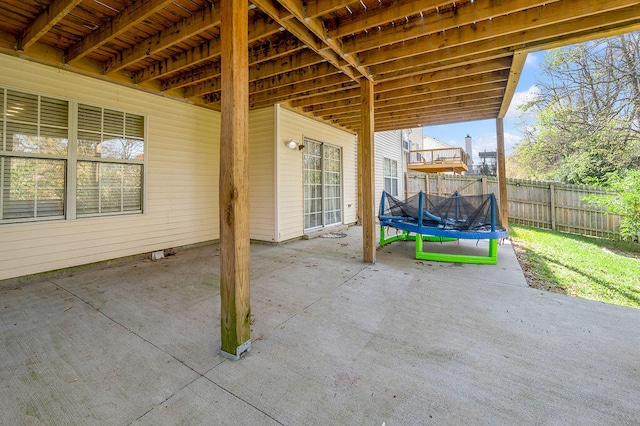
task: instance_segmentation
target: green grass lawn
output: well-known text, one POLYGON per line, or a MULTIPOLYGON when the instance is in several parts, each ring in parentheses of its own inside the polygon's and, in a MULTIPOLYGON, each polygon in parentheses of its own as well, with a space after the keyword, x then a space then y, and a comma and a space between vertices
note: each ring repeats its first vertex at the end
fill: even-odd
POLYGON ((640 245, 634 243, 579 236, 517 225, 510 225, 509 233, 516 249, 517 254, 530 286, 573 296, 637 308, 640 308, 640 245))

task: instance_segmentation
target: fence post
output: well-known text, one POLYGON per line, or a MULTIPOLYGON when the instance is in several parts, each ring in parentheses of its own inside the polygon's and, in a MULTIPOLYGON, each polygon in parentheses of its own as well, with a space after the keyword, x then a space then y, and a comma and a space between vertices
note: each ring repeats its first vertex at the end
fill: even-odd
POLYGON ((430 179, 428 174, 425 174, 425 194, 429 195, 430 193, 430 179))
POLYGON ((482 186, 482 195, 486 195, 488 191, 487 183, 487 179, 486 176, 482 176, 481 180, 482 186))
POLYGON ((556 226, 555 199, 555 189, 553 184, 550 184, 549 188, 550 192, 550 210, 551 224, 551 228, 554 232, 556 230, 556 226))
POLYGON ((442 195, 442 186, 441 188, 442 182, 442 178, 441 174, 438 174, 437 179, 437 195, 440 196, 442 195))

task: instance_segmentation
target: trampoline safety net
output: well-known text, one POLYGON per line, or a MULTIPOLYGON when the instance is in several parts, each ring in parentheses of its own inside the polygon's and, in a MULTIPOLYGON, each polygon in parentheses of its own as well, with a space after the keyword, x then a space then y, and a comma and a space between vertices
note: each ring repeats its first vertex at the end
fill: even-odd
MULTIPOLYGON (((461 231, 491 231, 491 194, 481 195, 462 196, 457 193, 451 196, 427 195, 423 193, 423 226, 461 231)), ((384 212, 379 212, 383 216, 390 216, 411 218, 417 222, 419 218, 419 209, 420 193, 401 201, 385 192, 384 212)), ((498 209, 495 209, 495 231, 501 231, 505 230, 501 225, 498 209)))

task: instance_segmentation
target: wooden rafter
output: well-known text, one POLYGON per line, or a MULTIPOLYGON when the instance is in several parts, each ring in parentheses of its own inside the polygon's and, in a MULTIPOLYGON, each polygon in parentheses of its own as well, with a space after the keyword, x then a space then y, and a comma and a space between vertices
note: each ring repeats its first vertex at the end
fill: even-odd
POLYGON ((77 43, 69 47, 66 52, 65 60, 68 64, 78 60, 122 34, 138 23, 158 12, 173 0, 142 0, 133 3, 120 14, 101 25, 99 29, 95 30, 88 36, 83 38, 77 43))
POLYGON ((83 1, 81 0, 55 0, 22 32, 18 38, 17 47, 17 51, 24 51, 28 49, 50 30, 75 7, 83 1))
MULTIPOLYGON (((514 92, 525 53, 637 29, 640 24, 640 4, 632 0, 410 0, 383 1, 367 0, 253 0, 247 8, 249 98, 251 108, 265 107, 277 102, 354 132, 360 128, 356 116, 360 114, 360 79, 373 81, 375 129, 465 120, 471 117, 495 118, 505 114, 514 92), (449 105, 475 101, 478 107, 463 116, 446 110, 449 105), (438 104, 443 116, 431 110, 438 104), (497 110, 494 105, 496 100, 503 102, 497 110)), ((196 0, 112 0, 108 4, 65 0, 50 0, 44 12, 39 0, 21 0, 26 6, 9 10, 14 1, 0 5, 6 18, 0 18, 0 52, 11 54, 20 49, 25 57, 106 79, 173 96, 220 110, 221 83, 220 2, 196 0)))

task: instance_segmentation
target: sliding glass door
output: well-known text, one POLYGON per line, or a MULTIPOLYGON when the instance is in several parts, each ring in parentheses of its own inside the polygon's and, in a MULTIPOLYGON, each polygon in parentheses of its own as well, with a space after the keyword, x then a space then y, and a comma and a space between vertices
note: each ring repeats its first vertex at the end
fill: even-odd
POLYGON ((342 223, 342 166, 341 162, 342 152, 341 148, 313 140, 305 138, 304 143, 304 231, 327 226, 342 223))

